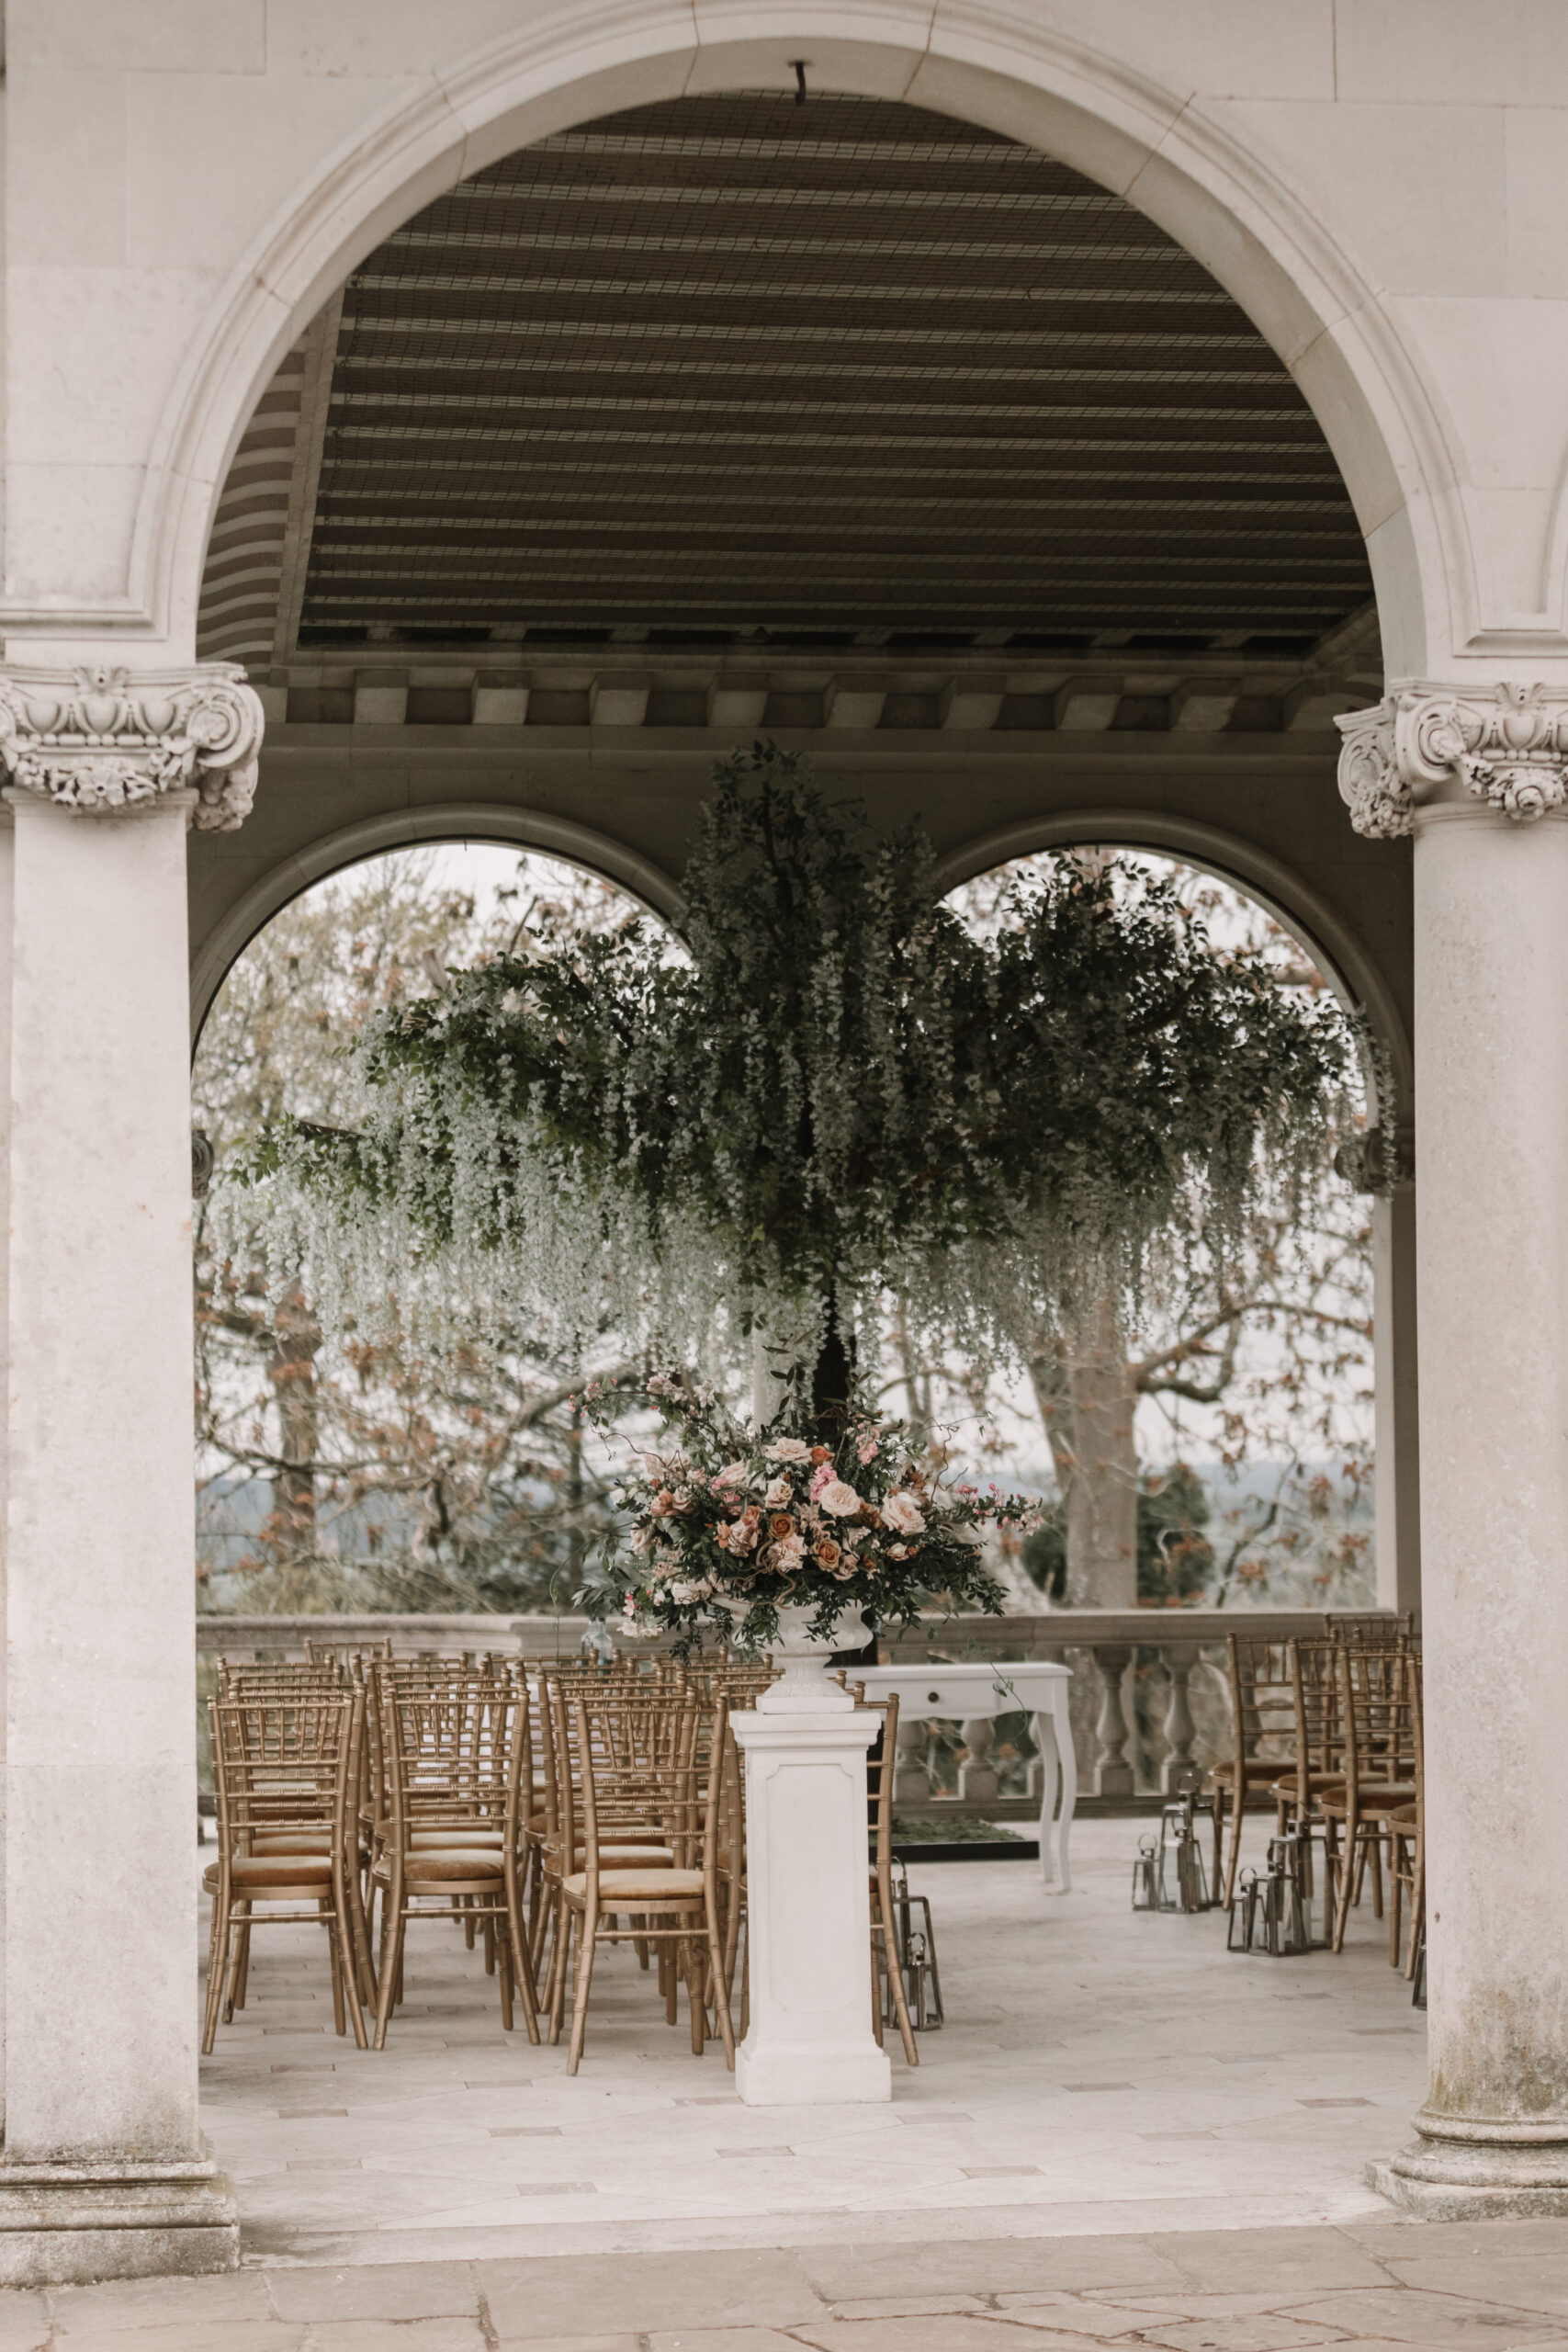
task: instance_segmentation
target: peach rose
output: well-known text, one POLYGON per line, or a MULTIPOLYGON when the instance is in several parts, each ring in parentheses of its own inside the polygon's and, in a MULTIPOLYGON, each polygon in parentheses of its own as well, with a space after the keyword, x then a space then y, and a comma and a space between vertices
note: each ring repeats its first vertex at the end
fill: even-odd
POLYGON ((821 1509, 836 1517, 846 1518, 857 1512, 861 1506, 861 1498, 855 1489, 846 1482, 836 1479, 825 1484, 817 1498, 821 1509))
POLYGON ((842 1555, 840 1545, 830 1537, 825 1534, 818 1538, 813 1547, 813 1555, 819 1566, 828 1570, 833 1570, 837 1566, 842 1555))

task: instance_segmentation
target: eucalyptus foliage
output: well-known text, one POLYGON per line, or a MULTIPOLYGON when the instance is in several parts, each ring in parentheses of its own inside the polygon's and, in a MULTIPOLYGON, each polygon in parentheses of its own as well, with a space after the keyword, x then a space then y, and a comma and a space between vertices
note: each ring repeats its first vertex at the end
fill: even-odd
POLYGON ((369 1317, 391 1300, 401 1320, 446 1329, 543 1312, 567 1340, 607 1326, 692 1362, 722 1333, 733 1352, 758 1329, 784 1365, 811 1363, 832 1313, 844 1331, 883 1288, 897 1289, 912 1318, 997 1342, 1025 1304, 1057 1314, 1086 1299, 1134 1296, 1157 1260, 1201 1245, 1222 1254, 1259 1204, 1288 1205, 1354 1119, 1355 1037, 1339 1007, 1283 989, 1257 960, 1221 956, 1168 889, 1121 888, 1114 865, 1069 860, 1018 887, 982 938, 935 897, 931 845, 918 829, 878 837, 852 805, 828 801, 799 756, 761 745, 721 762, 683 880, 685 957, 649 922, 634 918, 609 937, 577 933, 454 974, 440 993, 380 1014, 353 1046, 368 1110, 355 1132, 299 1126, 275 1133, 248 1172, 267 1188, 277 1268, 309 1258, 327 1311, 369 1317))

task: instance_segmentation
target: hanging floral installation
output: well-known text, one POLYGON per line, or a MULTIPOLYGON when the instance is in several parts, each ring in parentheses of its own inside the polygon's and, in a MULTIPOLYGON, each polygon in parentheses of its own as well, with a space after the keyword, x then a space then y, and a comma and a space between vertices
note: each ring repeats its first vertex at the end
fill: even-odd
POLYGON ((684 876, 683 956, 656 924, 633 918, 613 935, 534 940, 377 1019, 353 1047, 367 1107, 354 1132, 299 1125, 271 1136, 243 1174, 266 1193, 270 1258, 279 1281, 306 1261, 327 1318, 392 1318, 428 1344, 542 1317, 569 1348, 611 1328, 658 1362, 710 1366, 761 1345, 777 1376, 804 1400, 827 1350, 846 1350, 874 1300, 893 1290, 908 1317, 1000 1350, 1024 1300, 1055 1310, 1105 1297, 1134 1301, 1152 1267, 1201 1244, 1222 1255, 1260 1205, 1285 1209, 1358 1121, 1357 1035, 1337 1003, 1302 1001, 1248 959, 1223 957, 1160 886, 1119 892, 1114 864, 1070 861, 1019 888, 982 938, 934 898, 932 849, 918 829, 878 837, 851 804, 829 802, 800 756, 762 744, 723 761, 684 876))
POLYGON ((942 1451, 873 1414, 854 1376, 855 1333, 891 1290, 906 1320, 1000 1351, 1025 1306, 1066 1317, 1098 1301, 1134 1307, 1145 1282, 1199 1249, 1222 1256, 1262 1205, 1287 1212, 1357 1123, 1358 1034, 1337 1005, 1292 994, 1254 959, 1218 954, 1170 890, 1123 888, 1113 860, 1070 858, 1017 886, 982 932, 937 900, 932 849, 919 829, 878 837, 852 805, 828 801, 801 757, 761 743, 722 763, 683 878, 682 952, 651 922, 540 935, 374 1019, 351 1046, 366 1108, 352 1130, 299 1123, 271 1133, 239 1174, 279 1287, 308 1264, 324 1322, 399 1329, 437 1347, 528 1322, 580 1355, 605 1330, 665 1366, 638 1394, 664 1428, 622 1488, 631 1546, 609 1554, 600 1591, 628 1628, 767 1642, 782 1608, 809 1606, 821 1636, 843 1615, 910 1618, 924 1605, 1001 1607, 979 1551, 987 1528, 1026 1533, 1032 1504, 949 1482, 942 1451), (703 1374, 750 1359, 772 1373, 774 1409, 739 1423, 703 1374))

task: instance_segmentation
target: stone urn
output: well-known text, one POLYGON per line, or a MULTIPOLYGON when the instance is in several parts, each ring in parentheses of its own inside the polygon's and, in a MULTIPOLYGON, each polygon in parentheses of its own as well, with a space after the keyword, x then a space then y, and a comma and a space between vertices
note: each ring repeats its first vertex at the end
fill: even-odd
POLYGON ((845 1689, 827 1675, 827 1662, 840 1644, 837 1631, 825 1636, 807 1630, 817 1611, 815 1604, 779 1608, 778 1634, 770 1647, 773 1662, 784 1666, 783 1677, 757 1697, 756 1710, 768 1713, 839 1713, 853 1711, 853 1702, 845 1689))

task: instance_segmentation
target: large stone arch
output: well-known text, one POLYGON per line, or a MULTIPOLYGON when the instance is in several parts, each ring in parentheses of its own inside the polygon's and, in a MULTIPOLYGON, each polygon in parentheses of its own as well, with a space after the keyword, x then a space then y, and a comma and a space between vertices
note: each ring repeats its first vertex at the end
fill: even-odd
POLYGON ((308 842, 274 865, 230 908, 195 950, 191 964, 191 1031, 193 1046, 224 978, 244 949, 272 918, 304 890, 362 860, 401 849, 447 842, 484 842, 533 850, 584 866, 616 885, 666 923, 678 920, 680 896, 671 876, 626 847, 593 829, 547 813, 504 802, 413 805, 364 819, 308 842))
POLYGON ((986 835, 938 861, 936 885, 944 894, 966 880, 1040 851, 1086 845, 1148 850, 1170 855, 1230 884, 1266 908, 1319 965, 1348 1008, 1360 1012, 1386 1053, 1395 1097, 1394 1116, 1409 1121, 1413 1081, 1413 1056, 1409 1024, 1382 968, 1339 911, 1285 861, 1223 828, 1176 811, 1114 807, 1058 809, 986 835))
POLYGON ((1125 197, 1182 243, 1239 301, 1289 367, 1325 434, 1354 503, 1372 562, 1389 674, 1439 673, 1473 633, 1478 597, 1446 421, 1427 374, 1355 263, 1258 152, 1155 79, 1036 20, 1029 9, 943 6, 932 14, 890 0, 843 0, 829 13, 807 5, 675 7, 667 0, 542 0, 525 28, 438 69, 295 189, 209 306, 162 416, 136 529, 133 594, 173 649, 187 659, 212 511, 236 442, 288 341, 390 228, 458 180, 532 141, 620 106, 779 79, 784 59, 806 54, 817 86, 923 104, 1038 146, 1125 197))

